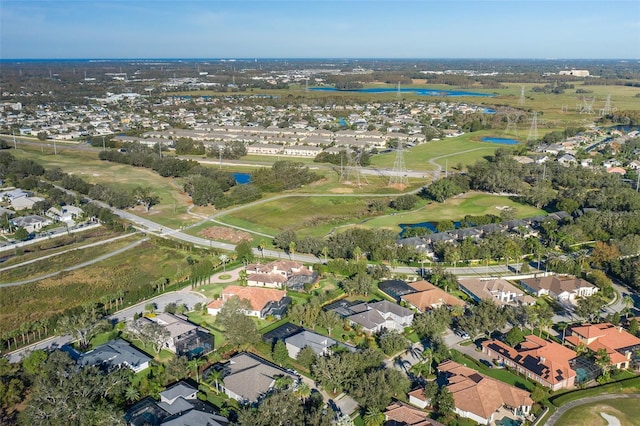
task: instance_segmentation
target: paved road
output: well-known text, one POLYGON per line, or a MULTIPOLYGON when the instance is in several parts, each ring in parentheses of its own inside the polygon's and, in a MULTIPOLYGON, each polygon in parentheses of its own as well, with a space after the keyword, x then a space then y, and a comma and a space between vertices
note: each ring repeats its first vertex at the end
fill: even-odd
MULTIPOLYGON (((553 426, 567 410, 580 405, 589 404, 596 404, 605 400, 620 399, 625 399, 629 398, 640 399, 640 395, 640 394, 604 394, 596 396, 584 398, 567 403, 561 407, 546 421, 545 426, 553 426)), ((640 403, 640 400, 638 401, 628 402, 634 405, 640 403)))
POLYGON ((99 241, 81 246, 65 250, 51 254, 43 256, 27 261, 19 263, 6 267, 0 268, 0 272, 17 268, 22 266, 40 261, 47 259, 65 254, 76 250, 80 250, 105 244, 119 240, 125 238, 129 237, 133 234, 126 234, 104 240, 99 241))
MULTIPOLYGON (((0 248, 0 252, 10 251, 22 247, 43 242, 55 237, 55 235, 50 235, 46 236, 43 236, 32 239, 11 244, 3 244, 0 248)), ((102 226, 99 224, 91 224, 67 230, 65 229, 61 229, 55 233, 59 235, 75 233, 82 232, 86 230, 92 229, 102 226)))
POLYGON ((104 254, 93 259, 73 266, 68 267, 58 271, 36 277, 34 277, 24 280, 0 284, 0 287, 8 287, 17 286, 34 282, 53 277, 58 275, 61 273, 76 270, 99 262, 134 248, 143 242, 148 240, 148 238, 143 238, 126 246, 108 253, 104 254))

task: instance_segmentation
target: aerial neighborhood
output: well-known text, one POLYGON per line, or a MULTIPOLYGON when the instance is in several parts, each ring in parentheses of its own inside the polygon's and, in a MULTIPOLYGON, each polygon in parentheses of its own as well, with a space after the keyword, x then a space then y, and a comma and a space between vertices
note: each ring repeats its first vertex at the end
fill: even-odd
POLYGON ((159 60, 2 62, 0 110, 0 424, 33 425, 65 423, 76 425, 406 425, 561 425, 569 401, 577 408, 605 395, 615 401, 601 410, 620 424, 634 424, 640 383, 640 154, 640 70, 635 62, 476 60, 159 60))

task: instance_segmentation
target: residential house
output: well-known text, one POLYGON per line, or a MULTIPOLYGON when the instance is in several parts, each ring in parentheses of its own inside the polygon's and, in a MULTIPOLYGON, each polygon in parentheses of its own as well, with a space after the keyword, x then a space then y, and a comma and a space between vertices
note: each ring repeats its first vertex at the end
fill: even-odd
POLYGON ((70 227, 75 226, 77 219, 81 217, 85 213, 79 207, 73 206, 63 206, 59 207, 52 207, 44 214, 47 216, 57 222, 61 222, 65 224, 70 227))
POLYGON ((185 382, 181 381, 160 393, 160 402, 150 397, 146 398, 130 407, 126 412, 125 419, 128 425, 135 426, 155 425, 178 426, 206 425, 211 426, 229 426, 229 420, 217 413, 215 407, 197 398, 197 389, 185 382))
POLYGON ((600 324, 589 324, 570 328, 569 334, 566 338, 566 341, 572 348, 582 344, 595 353, 602 349, 605 350, 610 359, 610 364, 617 368, 629 368, 634 353, 640 350, 640 339, 629 333, 620 326, 615 326, 610 323, 602 323, 600 324))
POLYGON ((437 366, 438 372, 445 381, 445 385, 452 395, 454 400, 454 412, 462 417, 470 419, 480 424, 488 425, 497 420, 506 416, 512 418, 521 419, 529 414, 533 403, 529 392, 507 384, 479 373, 472 369, 453 361, 446 361, 437 366))
POLYGON ((307 330, 303 330, 295 334, 289 336, 284 339, 289 356, 294 359, 297 359, 299 352, 306 346, 310 347, 316 354, 321 356, 326 354, 331 353, 331 349, 334 345, 338 345, 351 351, 356 351, 355 347, 341 343, 329 337, 307 330))
POLYGON ((397 401, 386 407, 384 412, 385 418, 384 426, 445 426, 440 423, 428 417, 426 413, 407 404, 397 401))
POLYGON ((307 267, 297 261, 282 260, 273 261, 266 264, 251 264, 246 266, 247 276, 247 285, 251 286, 275 288, 282 288, 286 287, 293 290, 298 290, 303 289, 305 284, 317 282, 318 276, 311 266, 307 267))
POLYGON ((267 393, 272 389, 275 384, 276 379, 280 377, 289 377, 295 381, 298 380, 296 376, 277 366, 251 353, 244 352, 233 356, 223 367, 222 372, 222 384, 224 392, 227 396, 243 403, 256 403, 267 393))
POLYGON ((524 340, 517 348, 513 348, 498 340, 489 340, 482 343, 483 352, 498 362, 516 370, 527 377, 554 391, 560 389, 571 388, 575 385, 576 373, 571 367, 569 362, 578 356, 574 351, 557 343, 548 341, 534 335, 527 335, 524 340))
POLYGON ((500 306, 517 304, 528 305, 535 304, 535 299, 504 279, 468 278, 462 278, 458 280, 460 288, 473 299, 478 302, 483 299, 489 299, 500 306))
POLYGON ((412 293, 401 296, 401 300, 405 302, 419 311, 424 312, 444 305, 449 306, 462 306, 466 305, 463 301, 439 288, 427 281, 423 280, 407 284, 415 291, 412 293))
POLYGON ((599 288, 584 280, 571 275, 551 275, 549 276, 533 278, 520 280, 520 284, 529 292, 538 297, 548 295, 555 298, 560 301, 567 302, 573 302, 579 297, 589 297, 598 292, 599 288))
POLYGON ((127 342, 122 339, 117 339, 98 346, 94 349, 83 354, 78 361, 80 365, 89 365, 96 366, 110 370, 122 367, 126 367, 131 369, 136 373, 144 370, 149 367, 149 362, 152 358, 133 347, 127 342))
POLYGON ((217 315, 226 302, 232 297, 236 297, 248 300, 251 309, 245 310, 245 315, 261 318, 265 318, 270 315, 278 318, 282 317, 286 311, 287 306, 291 303, 291 299, 287 297, 285 291, 269 288, 245 287, 241 286, 231 285, 222 290, 221 298, 214 300, 207 305, 207 312, 212 315, 217 315))
POLYGON ((32 209, 37 202, 44 201, 44 198, 40 197, 30 196, 28 197, 21 197, 11 200, 11 207, 17 211, 23 210, 32 209))
POLYGON ((186 320, 186 318, 168 313, 161 313, 151 318, 141 318, 138 320, 154 322, 164 328, 168 333, 167 338, 162 348, 175 353, 179 356, 199 356, 211 352, 214 347, 214 337, 209 331, 186 320))
POLYGON ((576 158, 573 155, 569 154, 564 154, 557 159, 558 163, 568 166, 569 165, 576 164, 577 162, 576 158))
POLYGON ((351 306, 349 310, 354 313, 346 318, 351 324, 359 324, 365 332, 371 333, 375 333, 385 329, 403 332, 404 328, 408 327, 412 324, 414 313, 412 310, 402 307, 394 303, 385 300, 385 301, 376 302, 372 303, 366 302, 351 306))
POLYGON ((50 219, 37 215, 27 215, 29 216, 16 217, 11 220, 11 224, 16 227, 21 227, 25 229, 28 233, 32 233, 37 231, 46 226, 53 223, 50 219))
POLYGON ((24 197, 29 197, 33 195, 33 192, 25 191, 19 188, 17 188, 12 190, 8 190, 0 192, 0 201, 10 203, 14 200, 24 197))

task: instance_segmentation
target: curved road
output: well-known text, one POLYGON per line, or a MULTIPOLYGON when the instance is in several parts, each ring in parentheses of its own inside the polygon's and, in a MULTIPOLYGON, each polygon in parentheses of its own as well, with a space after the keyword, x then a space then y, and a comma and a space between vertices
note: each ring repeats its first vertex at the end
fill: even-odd
MULTIPOLYGON (((566 411, 574 407, 586 404, 602 402, 602 401, 614 399, 636 398, 640 398, 640 394, 604 394, 598 396, 588 397, 572 401, 562 406, 546 421, 545 426, 553 426, 560 418, 566 411)), ((636 402, 640 404, 640 401, 636 402)))

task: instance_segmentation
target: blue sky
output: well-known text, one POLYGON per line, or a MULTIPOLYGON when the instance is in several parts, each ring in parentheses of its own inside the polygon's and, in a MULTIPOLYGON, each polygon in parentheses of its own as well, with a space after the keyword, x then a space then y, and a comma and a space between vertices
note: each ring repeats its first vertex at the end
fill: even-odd
POLYGON ((365 0, 322 1, 304 0, 220 1, 136 0, 70 1, 0 0, 0 59, 31 58, 373 58, 617 58, 640 59, 640 0, 496 0, 419 0, 415 1, 365 0))

